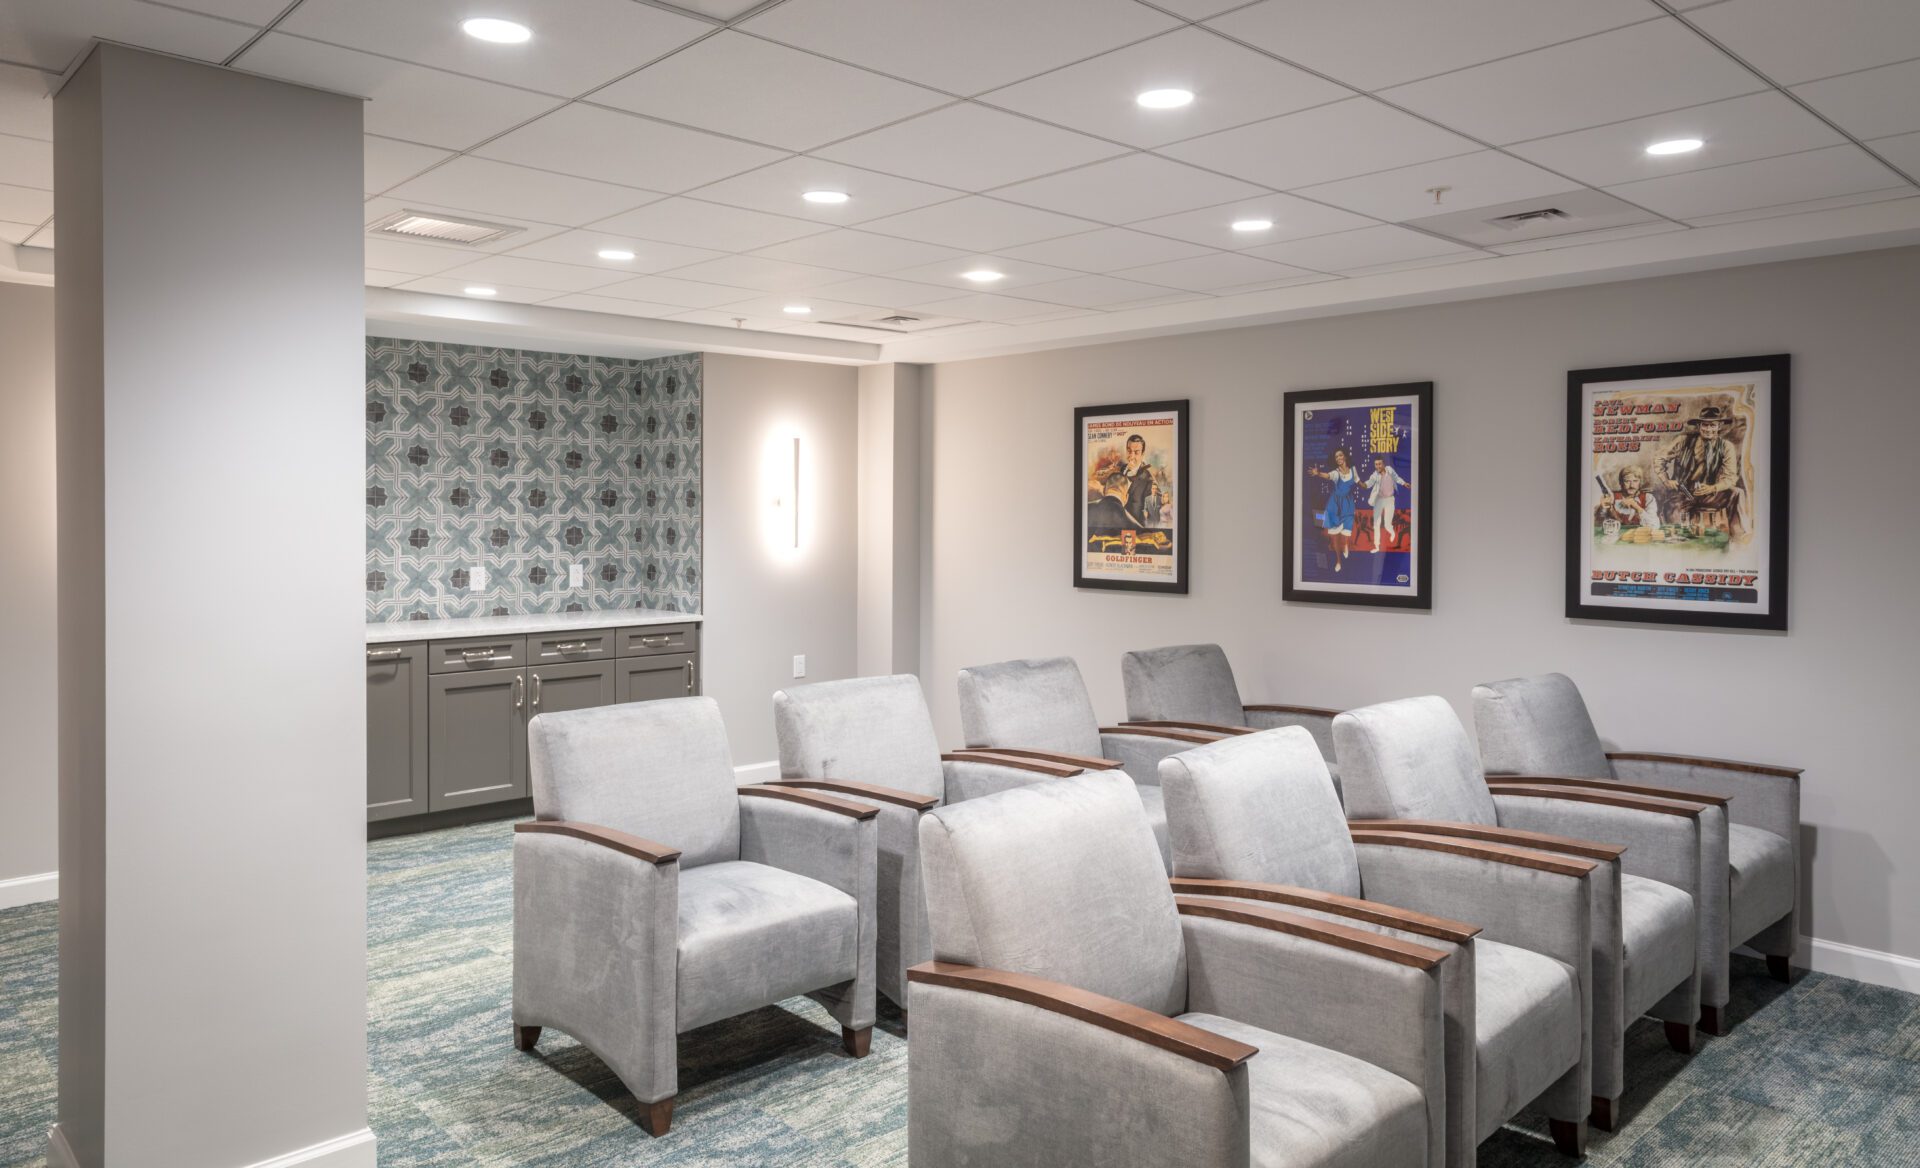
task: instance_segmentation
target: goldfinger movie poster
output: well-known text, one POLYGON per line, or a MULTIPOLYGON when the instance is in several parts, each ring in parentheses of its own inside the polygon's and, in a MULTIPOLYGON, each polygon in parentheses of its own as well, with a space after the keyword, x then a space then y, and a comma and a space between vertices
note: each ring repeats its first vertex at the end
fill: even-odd
POLYGON ((1112 406, 1079 407, 1075 412, 1075 521, 1078 538, 1074 562, 1074 586, 1174 593, 1188 592, 1187 400, 1112 406))
POLYGON ((1787 628, 1786 592, 1789 357, 1785 355, 1578 371, 1569 374, 1567 613, 1571 617, 1779 630, 1787 628))

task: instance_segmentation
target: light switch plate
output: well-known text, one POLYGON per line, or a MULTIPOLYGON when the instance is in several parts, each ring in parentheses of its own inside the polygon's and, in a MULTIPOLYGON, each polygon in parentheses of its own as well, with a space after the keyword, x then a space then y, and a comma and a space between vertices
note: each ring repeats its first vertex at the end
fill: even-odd
POLYGON ((576 588, 584 586, 584 563, 574 563, 569 566, 569 586, 576 588))
POLYGON ((806 677, 806 659, 805 655, 795 655, 793 658, 793 677, 797 679, 806 677))

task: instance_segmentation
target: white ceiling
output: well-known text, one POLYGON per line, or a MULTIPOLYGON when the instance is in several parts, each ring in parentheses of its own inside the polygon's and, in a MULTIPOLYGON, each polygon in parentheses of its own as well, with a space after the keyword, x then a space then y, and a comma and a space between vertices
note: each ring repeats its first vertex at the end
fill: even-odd
POLYGON ((495 302, 877 343, 891 335, 830 323, 903 311, 936 322, 954 351, 1064 342, 1154 323, 1197 329, 1279 304, 1360 304, 1438 266, 1472 274, 1423 275, 1432 287, 1542 271, 1600 270, 1629 247, 1638 258, 1721 255, 1848 230, 1838 209, 1920 198, 1920 2, 1909 0, 1344 0, 1336 5, 1269 0, 422 0, 10 0, 0 27, 0 243, 52 246, 51 92, 96 36, 366 97, 366 221, 406 208, 463 214, 524 229, 482 249, 369 238, 369 285, 457 297, 474 282, 497 288, 495 302), (1581 209, 1561 236, 1488 227, 1491 216, 1562 203, 1581 209), (479 43, 457 27, 475 14, 519 19, 535 36, 520 47, 479 43), (1142 111, 1133 94, 1174 85, 1198 95, 1182 110, 1142 111), (1708 143, 1696 154, 1649 158, 1647 143, 1687 135, 1708 143), (850 194, 843 206, 809 205, 800 192, 826 187, 850 194), (983 266, 1006 275, 988 287, 960 277, 983 266), (1230 222, 1271 219, 1268 231, 1235 234, 1230 222), (637 253, 631 262, 597 259, 611 245, 637 253), (1769 235, 1754 222, 1792 220, 1769 235))

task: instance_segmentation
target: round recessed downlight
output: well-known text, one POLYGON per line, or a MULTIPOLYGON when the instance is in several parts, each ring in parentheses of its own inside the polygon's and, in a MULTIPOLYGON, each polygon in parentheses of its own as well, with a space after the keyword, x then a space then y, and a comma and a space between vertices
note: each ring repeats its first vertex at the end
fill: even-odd
POLYGON ((1680 138, 1653 143, 1646 147, 1646 154, 1660 156, 1690 153, 1700 149, 1704 144, 1703 140, 1696 138, 1680 138))
POLYGON ((801 304, 790 304, 783 307, 783 313, 794 315, 808 315, 813 311, 809 305, 801 304))
POLYGON ((1195 97, 1191 91, 1175 88, 1146 90, 1137 95, 1136 103, 1146 109, 1161 110, 1181 108, 1191 103, 1195 97))
POLYGON ((825 205, 837 205, 847 203, 850 197, 846 192, 833 190, 811 190, 803 193, 803 199, 810 203, 825 205))
POLYGON ((491 297, 497 295, 497 289, 489 286, 466 286, 463 290, 466 295, 480 297, 491 297))
POLYGON ((527 26, 511 21, 492 18, 473 18, 463 22, 461 27, 466 34, 480 40, 500 44, 519 44, 527 42, 531 36, 531 31, 527 26))
POLYGON ((636 257, 636 253, 626 248, 602 248, 597 252, 598 258, 609 261, 620 262, 633 261, 636 257))
POLYGON ((975 283, 990 283, 998 281, 1004 278, 1004 273, 990 269, 982 268, 968 271, 961 274, 962 278, 975 283))
POLYGON ((1230 226, 1233 231, 1243 233, 1261 232, 1271 229, 1273 225, 1271 219, 1259 218, 1247 218, 1233 221, 1230 226))

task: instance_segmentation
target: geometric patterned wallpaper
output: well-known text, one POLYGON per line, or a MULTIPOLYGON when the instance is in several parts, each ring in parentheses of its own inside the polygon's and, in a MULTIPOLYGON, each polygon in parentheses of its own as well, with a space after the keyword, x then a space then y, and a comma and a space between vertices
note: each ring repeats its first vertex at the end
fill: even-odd
POLYGON ((579 356, 368 337, 366 373, 367 620, 373 622, 632 608, 698 612, 701 604, 702 366, 699 353, 643 360, 579 356), (581 585, 570 586, 570 568, 581 566, 581 585))

